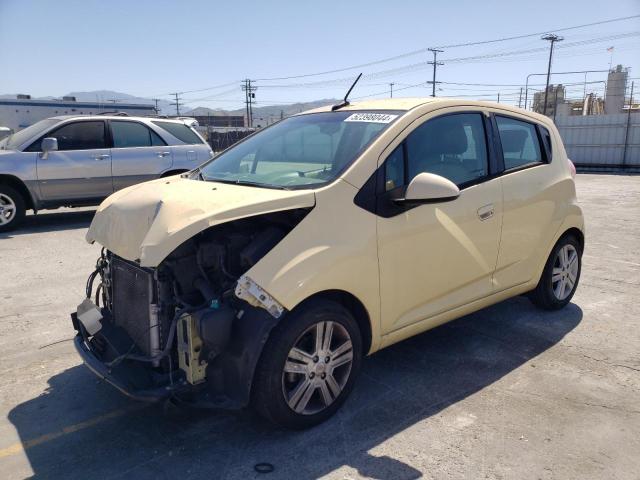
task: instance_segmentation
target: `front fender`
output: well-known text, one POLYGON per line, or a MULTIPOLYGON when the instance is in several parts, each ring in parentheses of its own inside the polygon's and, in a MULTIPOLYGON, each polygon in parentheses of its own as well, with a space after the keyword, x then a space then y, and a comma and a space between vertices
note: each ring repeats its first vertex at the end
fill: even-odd
POLYGON ((320 292, 338 290, 346 292, 358 299, 367 311, 371 323, 372 345, 370 352, 375 351, 379 342, 380 328, 379 318, 380 304, 376 228, 376 216, 352 203, 357 190, 346 182, 339 181, 324 189, 316 192, 317 199, 316 206, 289 234, 245 274, 289 311, 311 296, 320 292))

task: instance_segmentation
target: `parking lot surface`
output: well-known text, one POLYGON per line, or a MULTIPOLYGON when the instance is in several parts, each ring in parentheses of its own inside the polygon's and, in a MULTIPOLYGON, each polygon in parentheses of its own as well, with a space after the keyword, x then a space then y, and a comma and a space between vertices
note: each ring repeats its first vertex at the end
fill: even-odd
POLYGON ((640 176, 578 175, 578 189, 588 228, 581 282, 571 305, 559 312, 537 311, 524 296, 512 299, 400 343, 368 358, 351 398, 333 419, 310 431, 294 432, 275 429, 249 412, 203 411, 166 404, 147 405, 133 402, 97 379, 80 361, 73 348, 69 314, 82 299, 85 282, 99 252, 99 246, 85 244, 84 235, 93 213, 91 209, 62 210, 28 217, 23 229, 0 236, 0 477, 5 478, 180 478, 369 478, 629 479, 640 477, 640 176), (273 464, 274 472, 262 475, 253 469, 258 461, 273 464))

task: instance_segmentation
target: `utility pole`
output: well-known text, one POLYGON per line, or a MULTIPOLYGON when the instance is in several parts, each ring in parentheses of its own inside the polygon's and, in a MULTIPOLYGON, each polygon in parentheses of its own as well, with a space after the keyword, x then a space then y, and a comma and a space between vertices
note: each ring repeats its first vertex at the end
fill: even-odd
POLYGON ((245 94, 246 122, 247 127, 249 127, 249 110, 248 89, 248 79, 245 79, 244 83, 241 87, 245 94))
POLYGON ((521 108, 521 104, 522 98, 523 89, 524 88, 520 87, 520 91, 518 104, 518 108, 521 108))
POLYGON ((151 99, 154 101, 155 105, 154 109, 157 116, 159 114, 159 110, 158 105, 159 99, 155 98, 151 99))
POLYGON ((390 88, 390 98, 393 98, 393 88, 394 84, 392 81, 390 84, 389 82, 390 88))
POLYGON ((497 103, 500 103, 500 92, 498 92, 497 95, 497 103))
POLYGON ((633 99, 634 83, 632 80, 630 95, 629 105, 627 113, 627 121, 625 133, 625 140, 622 161, 623 169, 626 163, 626 156, 628 144, 629 134, 631 119, 631 112, 633 104, 633 99))
POLYGON ((250 127, 253 127, 253 112, 252 107, 253 99, 255 98, 255 94, 252 92, 256 89, 255 88, 251 86, 251 80, 248 80, 249 98, 249 111, 250 127))
POLYGON ((550 41, 550 49, 547 74, 545 92, 544 98, 543 115, 546 115, 547 110, 548 90, 549 85, 551 68, 554 46, 555 42, 562 41, 564 38, 554 34, 548 34, 541 37, 541 39, 545 40, 550 41))
POLYGON ((253 125, 252 112, 252 103, 255 96, 255 90, 257 90, 257 87, 251 85, 251 79, 245 79, 244 83, 241 87, 245 94, 246 113, 247 119, 247 126, 251 129, 253 125))
POLYGON ((176 107, 176 116, 180 116, 180 96, 179 98, 180 93, 178 92, 177 92, 170 94, 173 95, 175 98, 175 102, 170 104, 176 107))
POLYGON ((441 53, 444 51, 433 48, 429 48, 428 51, 431 51, 433 54, 433 61, 427 62, 428 64, 433 65, 433 72, 432 91, 432 97, 436 96, 435 92, 436 88, 436 70, 438 65, 442 65, 445 63, 441 62, 437 62, 437 53, 441 53))

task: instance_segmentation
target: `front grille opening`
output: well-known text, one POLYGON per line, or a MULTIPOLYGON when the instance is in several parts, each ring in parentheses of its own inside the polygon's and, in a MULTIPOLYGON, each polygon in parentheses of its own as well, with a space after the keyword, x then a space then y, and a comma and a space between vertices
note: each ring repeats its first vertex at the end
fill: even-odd
POLYGON ((158 337, 160 326, 151 311, 156 302, 156 288, 153 273, 117 257, 113 257, 111 263, 112 285, 112 303, 113 323, 117 326, 122 327, 132 339, 136 346, 146 355, 152 355, 159 346, 158 341, 152 341, 152 335, 158 337))

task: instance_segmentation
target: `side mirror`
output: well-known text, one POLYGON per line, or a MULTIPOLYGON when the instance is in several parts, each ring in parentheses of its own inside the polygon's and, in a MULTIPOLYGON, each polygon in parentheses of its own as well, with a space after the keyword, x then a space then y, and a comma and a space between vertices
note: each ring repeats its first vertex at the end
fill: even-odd
POLYGON ((42 140, 41 145, 41 152, 42 150, 41 157, 46 158, 49 152, 58 150, 58 143, 57 138, 51 137, 47 137, 42 140))
POLYGON ((441 176, 435 174, 423 172, 415 176, 408 185, 406 190, 405 197, 396 200, 396 202, 407 203, 431 203, 449 201, 456 199, 460 194, 459 188, 451 181, 441 176))

